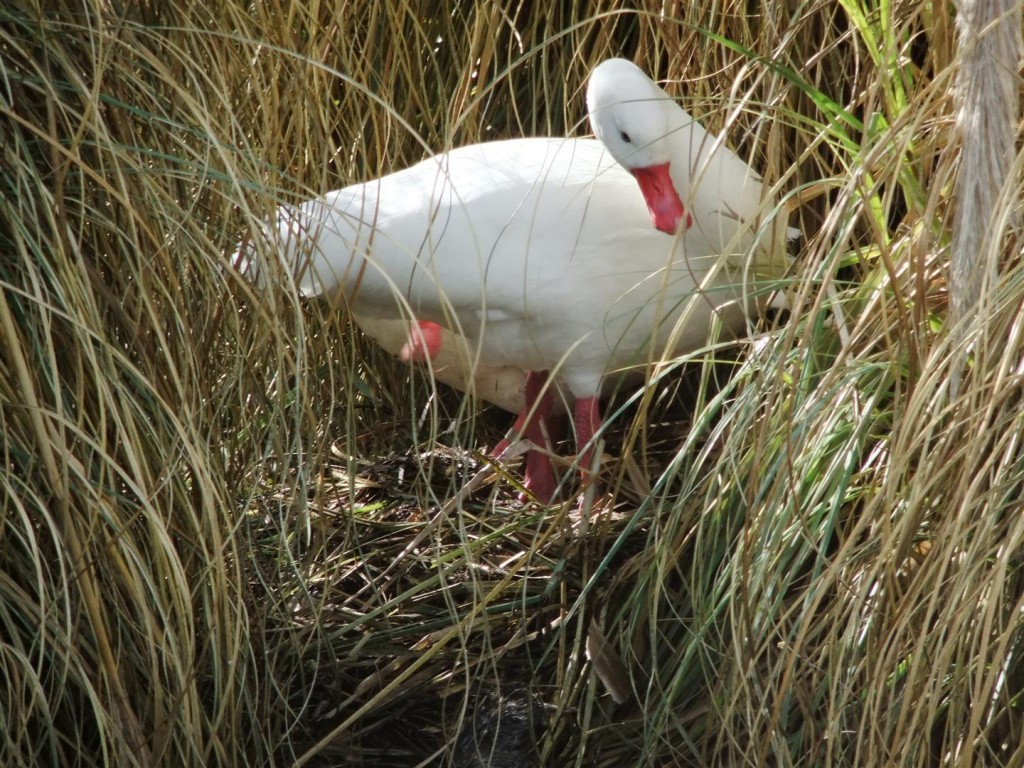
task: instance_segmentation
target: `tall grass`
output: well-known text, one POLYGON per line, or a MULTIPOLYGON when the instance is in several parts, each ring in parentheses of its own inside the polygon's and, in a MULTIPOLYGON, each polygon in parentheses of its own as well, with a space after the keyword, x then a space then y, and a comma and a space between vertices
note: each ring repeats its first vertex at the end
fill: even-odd
MULTIPOLYGON (((1019 765, 1024 763, 1021 384, 1023 279, 1007 268, 970 339, 948 333, 946 281, 953 187, 960 149, 951 91, 960 63, 951 8, 923 1, 668 3, 640 12, 622 2, 541 4, 331 3, 68 3, 56 1, 0 8, 0 179, 0 422, 4 435, 0 484, 0 765, 428 765, 449 761, 460 729, 491 689, 527 689, 539 704, 538 760, 542 765, 761 766, 1019 765), (603 492, 582 513, 574 501, 544 509, 515 504, 515 470, 460 496, 506 422, 375 351, 330 303, 302 302, 284 284, 256 292, 227 263, 235 241, 279 205, 404 167, 430 151, 507 136, 583 134, 583 87, 590 68, 611 54, 634 58, 776 185, 805 235, 788 294, 789 310, 728 349, 718 344, 665 367, 642 399, 617 398, 603 492), (948 390, 950 369, 969 349, 971 365, 955 397, 948 390)), ((999 202, 1010 219, 1020 201, 1020 173, 999 202)), ((1009 265, 1021 251, 1015 229, 1001 243, 1009 265)))

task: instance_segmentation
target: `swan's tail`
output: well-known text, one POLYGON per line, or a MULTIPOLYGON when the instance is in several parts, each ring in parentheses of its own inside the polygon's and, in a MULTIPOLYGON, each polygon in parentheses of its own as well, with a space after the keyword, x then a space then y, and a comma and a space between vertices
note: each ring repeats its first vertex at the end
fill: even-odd
POLYGON ((312 217, 306 207, 282 205, 278 207, 275 225, 264 223, 244 236, 236 245, 229 261, 236 271, 258 288, 265 289, 270 282, 270 276, 278 271, 293 283, 299 294, 305 298, 312 298, 330 293, 334 287, 320 265, 323 260, 318 251, 319 231, 323 225, 312 217))

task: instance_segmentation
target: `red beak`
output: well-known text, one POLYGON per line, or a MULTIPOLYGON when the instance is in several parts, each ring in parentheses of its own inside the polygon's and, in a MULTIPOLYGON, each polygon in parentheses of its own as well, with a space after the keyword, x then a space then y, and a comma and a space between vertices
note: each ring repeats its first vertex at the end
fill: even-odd
POLYGON ((650 213, 653 224, 660 231, 674 235, 685 215, 685 226, 687 230, 692 224, 692 217, 686 212, 678 193, 672 182, 669 171, 669 163, 633 169, 632 173, 639 185, 650 213))

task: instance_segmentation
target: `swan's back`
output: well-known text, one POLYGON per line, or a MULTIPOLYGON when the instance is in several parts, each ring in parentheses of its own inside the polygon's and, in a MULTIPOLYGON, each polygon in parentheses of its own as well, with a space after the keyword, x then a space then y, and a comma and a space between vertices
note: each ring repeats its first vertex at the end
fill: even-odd
MULTIPOLYGON (((735 301, 743 291, 737 276, 715 264, 736 254, 720 254, 721 244, 698 225, 676 237, 655 230, 634 179, 616 163, 597 140, 523 139, 464 147, 366 184, 354 185, 281 212, 276 232, 281 242, 277 252, 294 271, 305 295, 342 293, 349 307, 364 318, 431 320, 468 337, 481 365, 533 370, 558 369, 575 393, 594 392, 607 371, 640 364, 665 350, 676 318, 685 316, 685 333, 676 349, 700 346, 715 314, 731 327, 742 324, 746 313, 735 301)), ((731 220, 715 225, 718 232, 740 224, 731 220)))

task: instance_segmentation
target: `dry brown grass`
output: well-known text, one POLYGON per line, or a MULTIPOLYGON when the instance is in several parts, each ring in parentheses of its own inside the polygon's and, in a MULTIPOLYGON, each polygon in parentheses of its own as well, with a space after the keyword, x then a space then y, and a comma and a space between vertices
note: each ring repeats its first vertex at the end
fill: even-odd
POLYGON ((640 13, 619 2, 542 4, 333 3, 274 0, 258 3, 22 3, 0 9, 0 290, 0 422, 4 435, 0 484, 0 765, 442 765, 480 689, 526 687, 542 704, 541 764, 601 766, 1014 766, 1024 764, 1022 430, 1019 232, 1004 237, 1007 269, 974 337, 954 342, 944 327, 951 193, 958 155, 950 87, 959 65, 949 9, 919 0, 893 1, 883 16, 867 1, 671 3, 640 13), (506 423, 376 352, 338 315, 281 290, 255 293, 226 264, 236 238, 278 205, 409 165, 428 151, 507 136, 582 133, 582 89, 591 66, 609 55, 627 55, 664 80, 687 107, 779 185, 807 237, 793 280, 790 316, 728 350, 710 347, 664 377, 641 404, 625 403, 610 438, 609 481, 592 517, 566 505, 521 508, 507 480, 450 503, 477 465, 466 452, 492 443, 506 423), (596 624, 620 661, 630 698, 616 705, 586 654, 596 624), (967 343, 972 364, 955 399, 946 385, 967 343))

